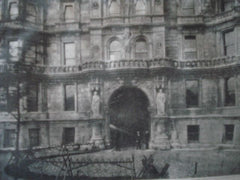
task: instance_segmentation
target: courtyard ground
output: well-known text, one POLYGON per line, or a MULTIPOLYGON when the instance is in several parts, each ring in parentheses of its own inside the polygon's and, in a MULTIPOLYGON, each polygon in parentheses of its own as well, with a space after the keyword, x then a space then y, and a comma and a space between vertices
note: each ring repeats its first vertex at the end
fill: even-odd
MULTIPOLYGON (((172 178, 170 179, 181 178, 206 177, 211 176, 216 176, 229 175, 240 174, 240 151, 231 149, 188 149, 179 149, 164 151, 148 150, 144 150, 126 149, 121 151, 109 150, 105 150, 98 152, 88 154, 74 155, 70 156, 74 160, 79 159, 83 159, 93 161, 110 160, 110 161, 114 160, 119 161, 128 159, 134 156, 134 162, 136 175, 138 176, 143 168, 142 161, 143 158, 152 155, 153 159, 153 164, 160 173, 166 164, 169 164, 169 166, 166 178, 172 178)), ((103 176, 107 174, 110 176, 116 176, 114 175, 122 176, 131 174, 131 172, 126 170, 127 169, 122 169, 111 164, 103 164, 102 166, 100 165, 89 166, 82 169, 84 171, 89 175, 95 174, 99 174, 99 176, 103 176)), ((1 162, 0 162, 2 177, 4 177, 4 180, 8 180, 6 176, 4 175, 3 168, 7 162, 6 158, 10 157, 5 153, 1 153, 0 156, 1 162)), ((46 173, 48 171, 53 174, 58 170, 48 166, 49 167, 44 168, 46 173)))

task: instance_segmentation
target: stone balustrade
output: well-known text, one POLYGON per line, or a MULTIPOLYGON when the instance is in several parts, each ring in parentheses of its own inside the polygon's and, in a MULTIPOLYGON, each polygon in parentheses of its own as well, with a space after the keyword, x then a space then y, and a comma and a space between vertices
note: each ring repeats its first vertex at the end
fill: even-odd
POLYGON ((225 56, 211 59, 207 59, 189 60, 185 61, 175 60, 168 58, 141 59, 129 59, 109 61, 94 61, 86 62, 82 65, 68 66, 54 66, 40 65, 24 64, 4 63, 0 64, 0 73, 15 72, 30 72, 38 74, 51 74, 72 73, 76 73, 92 71, 100 71, 117 70, 130 69, 128 70, 135 69, 147 69, 152 70, 150 69, 168 68, 184 70, 196 70, 201 69, 222 68, 231 66, 235 66, 240 64, 240 56, 225 56))
POLYGON ((179 25, 190 24, 202 24, 204 23, 204 19, 203 16, 178 16, 177 21, 179 25))
POLYGON ((10 20, 12 21, 7 20, 3 20, 1 21, 0 22, 0 28, 11 28, 26 29, 37 31, 42 31, 44 29, 44 25, 41 23, 35 23, 25 20, 26 21, 14 20, 10 20))

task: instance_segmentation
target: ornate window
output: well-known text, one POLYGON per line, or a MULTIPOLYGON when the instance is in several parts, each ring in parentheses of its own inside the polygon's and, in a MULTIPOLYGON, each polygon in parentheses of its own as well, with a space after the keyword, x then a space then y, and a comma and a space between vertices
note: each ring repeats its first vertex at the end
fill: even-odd
POLYGON ((62 143, 63 145, 70 144, 74 143, 75 137, 75 128, 71 127, 67 127, 69 128, 63 128, 62 143))
POLYGON ((198 80, 187 80, 186 83, 186 105, 188 108, 191 107, 198 107, 199 103, 199 84, 198 80))
POLYGON ((199 142, 199 125, 188 125, 187 128, 187 133, 188 143, 194 143, 199 142))
POLYGON ((28 85, 28 89, 27 104, 27 110, 30 112, 34 112, 38 111, 38 88, 39 88, 38 84, 30 84, 32 85, 28 85))
POLYGON ((4 144, 3 144, 5 148, 10 147, 15 147, 16 137, 16 133, 15 129, 5 129, 4 132, 4 144))
POLYGON ((64 7, 64 21, 67 22, 73 22, 74 20, 74 8, 73 4, 65 4, 64 7))
POLYGON ((183 15, 194 15, 194 10, 195 12, 194 8, 195 10, 194 5, 194 1, 196 0, 183 0, 182 3, 182 7, 183 15))
POLYGON ((121 59, 121 45, 119 41, 115 40, 110 43, 109 52, 109 56, 110 60, 117 60, 121 59))
POLYGON ((146 0, 136 0, 135 9, 135 14, 138 15, 142 15, 146 14, 147 7, 147 3, 146 0))
POLYGON ((225 106, 235 106, 235 95, 236 97, 235 92, 235 78, 233 77, 229 78, 226 78, 225 81, 225 106))
POLYGON ((64 101, 65 99, 64 103, 65 111, 74 111, 75 109, 75 94, 76 90, 75 85, 65 85, 65 90, 64 101))
POLYGON ((30 147, 35 147, 40 145, 40 129, 38 128, 31 128, 33 129, 29 129, 29 143, 30 147))
POLYGON ((18 40, 11 40, 13 41, 9 41, 8 44, 8 54, 11 61, 15 62, 19 61, 20 52, 22 45, 22 41, 18 40))
POLYGON ((3 87, 0 87, 0 111, 2 112, 6 112, 7 110, 7 89, 3 87))
POLYGON ((184 37, 184 42, 183 46, 184 50, 184 59, 186 60, 193 59, 197 59, 197 47, 196 36, 194 35, 188 35, 184 37))
POLYGON ((234 31, 232 30, 228 31, 227 31, 223 33, 223 38, 224 54, 225 56, 229 56, 234 55, 235 51, 235 45, 234 40, 235 42, 234 31))
POLYGON ((142 58, 140 59, 148 58, 148 46, 146 40, 144 38, 140 38, 136 40, 135 49, 135 58, 142 58))
POLYGON ((27 4, 26 6, 27 20, 31 22, 36 23, 37 19, 37 12, 36 5, 32 4, 27 4))
POLYGON ((11 60, 14 61, 18 61, 18 57, 19 47, 18 41, 9 41, 9 55, 11 60))
POLYGON ((120 2, 119 0, 110 0, 109 3, 109 15, 112 16, 116 16, 120 15, 120 9, 121 11, 120 2))
POLYGON ((76 65, 76 61, 75 56, 76 56, 75 47, 75 43, 73 42, 66 42, 68 43, 64 43, 64 64, 67 65, 76 65))
POLYGON ((17 18, 19 14, 18 3, 16 2, 10 2, 9 5, 8 13, 9 15, 9 19, 13 20, 17 18))

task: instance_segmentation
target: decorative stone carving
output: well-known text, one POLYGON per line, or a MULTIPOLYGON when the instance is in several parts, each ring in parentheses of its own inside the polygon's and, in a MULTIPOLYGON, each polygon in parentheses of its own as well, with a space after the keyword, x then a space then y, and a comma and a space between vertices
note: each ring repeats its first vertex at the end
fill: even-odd
POLYGON ((165 115, 165 110, 166 98, 166 94, 162 91, 164 90, 160 89, 159 90, 157 93, 156 99, 157 111, 157 115, 165 115))
POLYGON ((100 97, 97 90, 94 90, 93 92, 92 99, 91 108, 92 112, 92 116, 95 117, 99 117, 100 115, 100 97))
POLYGON ((102 125, 100 121, 99 123, 99 119, 97 122, 93 122, 92 127, 92 136, 90 142, 91 143, 92 143, 97 147, 101 149, 104 149, 104 141, 102 135, 102 125))
POLYGON ((122 36, 122 39, 124 46, 122 49, 122 54, 129 53, 131 48, 130 44, 131 36, 132 36, 130 32, 127 31, 126 30, 122 36))
POLYGON ((175 123, 174 124, 174 120, 173 119, 172 124, 171 139, 171 146, 175 148, 179 148, 180 146, 178 135, 178 134, 175 123))
POLYGON ((166 92, 166 84, 167 82, 165 77, 159 78, 161 77, 156 77, 155 79, 155 83, 156 97, 155 95, 156 99, 156 104, 157 116, 165 116, 166 114, 166 103, 167 99, 166 92))
POLYGON ((211 0, 205 0, 204 7, 203 6, 202 14, 212 14, 214 11, 214 2, 211 0))
POLYGON ((99 7, 99 6, 98 2, 93 2, 92 5, 93 10, 94 9, 98 9, 99 7))
POLYGON ((153 123, 151 129, 152 127, 151 133, 152 131, 150 147, 156 149, 164 149, 162 150, 170 149, 170 143, 167 134, 167 130, 166 123, 168 120, 169 119, 162 117, 164 118, 153 118, 153 123))

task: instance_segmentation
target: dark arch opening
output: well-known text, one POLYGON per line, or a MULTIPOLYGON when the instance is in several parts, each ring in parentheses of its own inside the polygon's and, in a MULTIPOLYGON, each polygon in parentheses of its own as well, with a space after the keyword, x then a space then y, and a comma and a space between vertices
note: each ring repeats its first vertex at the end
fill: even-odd
POLYGON ((149 122, 150 117, 148 111, 149 101, 147 97, 143 91, 135 87, 121 87, 113 93, 109 100, 110 118, 110 127, 111 145, 117 149, 128 147, 136 147, 138 142, 135 142, 140 140, 141 147, 148 148, 148 144, 150 131, 150 120, 149 122), (136 135, 138 130, 140 133, 140 138, 136 135))

